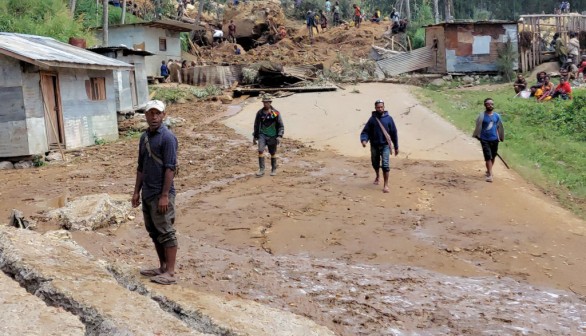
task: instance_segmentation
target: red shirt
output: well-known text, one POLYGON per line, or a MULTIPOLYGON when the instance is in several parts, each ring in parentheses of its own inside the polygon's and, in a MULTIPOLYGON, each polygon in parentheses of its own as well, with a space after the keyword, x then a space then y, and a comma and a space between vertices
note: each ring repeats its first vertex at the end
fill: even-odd
POLYGON ((357 16, 361 16, 361 11, 359 6, 356 6, 354 10, 355 10, 355 11, 354 15, 357 16))
POLYGON ((566 81, 565 83, 561 83, 556 86, 555 91, 557 91, 563 93, 570 94, 572 91, 570 84, 566 81))

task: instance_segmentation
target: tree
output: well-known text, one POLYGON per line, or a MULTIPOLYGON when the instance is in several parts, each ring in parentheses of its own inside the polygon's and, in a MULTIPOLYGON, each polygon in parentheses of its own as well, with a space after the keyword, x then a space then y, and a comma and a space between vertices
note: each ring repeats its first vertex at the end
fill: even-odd
POLYGON ((102 24, 103 32, 103 45, 104 47, 108 46, 108 18, 109 20, 108 9, 109 5, 108 4, 108 0, 103 0, 103 26, 102 24))
POLYGON ((439 0, 433 0, 434 8, 434 20, 435 24, 439 23, 440 19, 439 14, 439 0))

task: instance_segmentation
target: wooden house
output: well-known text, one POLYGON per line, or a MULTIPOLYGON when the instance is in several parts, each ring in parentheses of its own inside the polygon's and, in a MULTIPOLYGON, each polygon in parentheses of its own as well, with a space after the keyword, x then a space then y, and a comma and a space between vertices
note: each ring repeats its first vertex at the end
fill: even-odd
MULTIPOLYGON (((510 21, 476 21, 474 22, 447 22, 426 26, 425 30, 426 46, 434 49, 432 66, 427 68, 429 73, 454 73, 458 74, 475 73, 498 73, 497 61, 499 54, 499 49, 503 48, 505 43, 510 40, 513 50, 517 53, 518 45, 517 23, 510 21)), ((518 66, 517 61, 514 66, 515 71, 518 66)))
POLYGON ((113 59, 46 37, 0 32, 0 100, 3 104, 0 108, 0 157, 18 157, 44 153, 53 147, 74 148, 96 144, 96 140, 113 140, 118 138, 118 131, 113 73, 114 70, 132 70, 132 65, 113 59))

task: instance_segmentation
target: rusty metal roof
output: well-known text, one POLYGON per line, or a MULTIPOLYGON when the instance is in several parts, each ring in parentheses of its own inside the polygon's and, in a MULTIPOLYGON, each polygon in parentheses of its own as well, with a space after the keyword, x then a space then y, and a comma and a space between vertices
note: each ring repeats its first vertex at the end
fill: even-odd
POLYGON ((423 47, 411 51, 389 56, 375 62, 385 75, 389 76, 393 76, 412 71, 432 66, 433 64, 433 59, 434 49, 427 47, 423 47))
POLYGON ((51 67, 80 68, 101 70, 130 68, 134 67, 130 64, 117 60, 68 44, 64 43, 48 37, 13 33, 0 32, 0 53, 13 58, 42 67, 51 67))
POLYGON ((467 20, 457 20, 453 21, 447 22, 442 22, 435 24, 431 24, 423 27, 428 27, 458 25, 468 25, 472 24, 477 25, 487 25, 494 24, 492 25, 513 24, 517 24, 517 21, 501 20, 485 20, 481 21, 467 20))
MULTIPOLYGON (((194 24, 190 24, 174 20, 166 19, 161 20, 145 22, 141 22, 129 24, 109 25, 109 29, 113 29, 122 27, 133 26, 144 26, 151 27, 160 28, 172 31, 187 32, 191 32, 189 31, 195 30, 196 26, 194 24)), ((98 30, 102 30, 101 26, 100 28, 95 28, 98 30)), ((205 28, 199 28, 200 30, 205 28)))
POLYGON ((153 53, 148 51, 136 49, 129 48, 125 46, 121 45, 121 46, 99 47, 88 48, 86 49, 99 54, 100 54, 108 52, 118 51, 122 51, 124 56, 129 55, 151 56, 155 54, 153 53))

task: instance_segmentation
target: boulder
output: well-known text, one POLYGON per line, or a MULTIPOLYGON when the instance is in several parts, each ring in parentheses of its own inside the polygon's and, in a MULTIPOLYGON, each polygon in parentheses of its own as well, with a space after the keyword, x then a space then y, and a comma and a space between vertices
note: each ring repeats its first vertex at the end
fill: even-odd
POLYGON ((446 83, 445 82, 442 78, 438 78, 436 79, 432 80, 430 84, 436 86, 442 86, 446 83))
POLYGON ((52 161, 62 161, 63 159, 63 155, 62 157, 61 153, 52 151, 53 152, 48 152, 50 153, 45 156, 45 160, 49 162, 52 161))
POLYGON ((233 98, 231 96, 227 95, 223 95, 219 97, 219 98, 223 104, 230 104, 233 100, 233 98))
POLYGON ((469 76, 466 76, 462 77, 462 82, 465 84, 472 84, 474 82, 474 78, 469 76))
POLYGON ((15 164, 14 163, 14 168, 17 169, 26 169, 34 167, 34 165, 32 161, 24 160, 25 161, 20 161, 15 164))
POLYGON ((119 225, 127 220, 132 210, 130 201, 128 195, 111 195, 103 193, 85 196, 72 200, 64 207, 53 210, 48 213, 49 218, 58 220, 63 228, 68 230, 91 231, 114 225, 119 225))
POLYGON ((14 169, 14 165, 9 161, 1 161, 0 164, 0 170, 3 170, 14 169))
POLYGON ((452 81, 453 79, 452 75, 448 74, 448 75, 442 77, 443 80, 448 81, 452 81))

